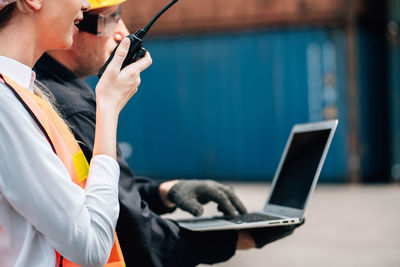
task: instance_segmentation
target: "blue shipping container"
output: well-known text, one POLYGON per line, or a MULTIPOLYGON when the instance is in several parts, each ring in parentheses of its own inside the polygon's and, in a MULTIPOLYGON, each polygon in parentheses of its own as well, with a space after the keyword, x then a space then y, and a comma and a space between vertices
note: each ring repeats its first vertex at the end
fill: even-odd
POLYGON ((347 179, 347 120, 345 82, 345 39, 342 30, 302 29, 251 31, 244 33, 232 33, 147 39, 143 45, 152 53, 153 65, 142 74, 142 83, 137 93, 121 114, 118 138, 130 165, 135 173, 163 179, 180 178, 210 178, 224 180, 271 180, 275 171, 289 133, 293 124, 330 118, 339 118, 339 125, 322 173, 321 181, 343 181, 347 179))

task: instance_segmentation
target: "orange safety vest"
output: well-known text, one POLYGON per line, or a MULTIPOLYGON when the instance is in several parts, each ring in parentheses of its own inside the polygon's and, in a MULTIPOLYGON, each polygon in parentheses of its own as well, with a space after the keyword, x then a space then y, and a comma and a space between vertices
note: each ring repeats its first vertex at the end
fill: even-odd
MULTIPOLYGON (((89 169, 89 165, 83 153, 73 135, 62 119, 58 115, 48 102, 35 95, 4 75, 0 74, 0 80, 2 80, 7 84, 35 121, 52 147, 53 150, 61 160, 67 169, 73 182, 84 188, 86 184, 89 169)), ((108 262, 106 267, 126 267, 116 233, 115 234, 115 239, 108 262)), ((62 266, 65 267, 78 267, 78 265, 62 258, 56 250, 57 260, 56 267, 62 266)))

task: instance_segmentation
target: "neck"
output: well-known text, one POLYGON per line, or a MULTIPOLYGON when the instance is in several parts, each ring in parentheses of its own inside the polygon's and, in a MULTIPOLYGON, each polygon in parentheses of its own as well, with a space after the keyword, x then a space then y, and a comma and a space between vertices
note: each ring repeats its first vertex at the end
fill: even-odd
POLYGON ((10 23, 0 29, 1 42, 0 43, 0 55, 8 57, 26 65, 32 68, 36 62, 44 52, 45 50, 40 47, 38 32, 35 28, 30 16, 14 16, 10 23))

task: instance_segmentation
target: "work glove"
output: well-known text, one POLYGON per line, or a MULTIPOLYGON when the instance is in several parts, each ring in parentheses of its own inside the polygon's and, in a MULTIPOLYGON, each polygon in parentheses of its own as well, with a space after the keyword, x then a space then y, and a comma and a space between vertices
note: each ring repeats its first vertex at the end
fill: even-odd
POLYGON ((277 226, 261 228, 255 228, 249 229, 250 234, 252 237, 256 245, 256 248, 261 248, 265 246, 267 244, 283 238, 292 234, 296 228, 297 228, 303 224, 304 224, 305 220, 304 218, 301 223, 293 225, 289 225, 277 226))
POLYGON ((217 203, 219 212, 220 210, 226 215, 232 216, 238 213, 245 213, 246 209, 234 192, 232 187, 210 180, 181 180, 172 187, 167 194, 167 198, 181 209, 189 212, 195 216, 199 216, 203 213, 203 209, 202 205, 212 201, 217 203))

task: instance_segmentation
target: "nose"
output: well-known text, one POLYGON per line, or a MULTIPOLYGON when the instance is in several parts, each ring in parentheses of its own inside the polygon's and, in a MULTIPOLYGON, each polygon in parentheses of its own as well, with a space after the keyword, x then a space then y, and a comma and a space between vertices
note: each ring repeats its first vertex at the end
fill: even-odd
POLYGON ((81 9, 82 12, 86 12, 90 10, 91 6, 89 2, 87 1, 89 0, 82 0, 81 9))
POLYGON ((123 38, 129 34, 129 32, 123 20, 121 18, 118 22, 116 29, 115 27, 114 35, 114 39, 117 43, 121 42, 123 38))

